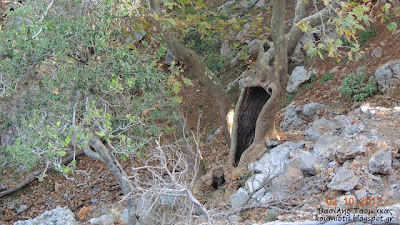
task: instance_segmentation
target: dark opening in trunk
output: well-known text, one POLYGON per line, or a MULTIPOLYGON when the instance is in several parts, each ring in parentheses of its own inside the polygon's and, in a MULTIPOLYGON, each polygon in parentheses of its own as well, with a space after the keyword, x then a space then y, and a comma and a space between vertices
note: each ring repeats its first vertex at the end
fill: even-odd
POLYGON ((266 103, 270 97, 270 96, 263 87, 251 87, 245 89, 245 93, 242 101, 238 111, 238 115, 237 146, 235 156, 235 167, 239 161, 242 154, 252 143, 254 139, 255 135, 256 122, 261 111, 263 107, 266 103))

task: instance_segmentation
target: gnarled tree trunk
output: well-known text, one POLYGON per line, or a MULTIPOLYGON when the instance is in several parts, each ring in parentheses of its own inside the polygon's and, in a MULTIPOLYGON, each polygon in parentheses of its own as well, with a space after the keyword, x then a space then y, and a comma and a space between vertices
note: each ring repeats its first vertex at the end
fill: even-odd
POLYGON ((279 109, 280 100, 287 80, 287 67, 288 63, 287 54, 287 39, 285 35, 284 28, 285 0, 274 0, 273 5, 273 12, 271 25, 271 33, 273 41, 275 63, 273 70, 267 67, 254 69, 250 73, 251 80, 245 84, 240 96, 238 103, 235 109, 234 123, 230 156, 230 165, 238 165, 240 168, 261 157, 266 152, 265 140, 278 138, 275 128, 275 116, 279 109))
POLYGON ((240 170, 249 163, 256 161, 267 151, 265 140, 279 139, 275 127, 275 118, 280 108, 281 99, 284 94, 288 78, 287 74, 288 66, 288 55, 291 54, 304 33, 295 25, 300 22, 308 22, 312 28, 328 20, 334 12, 339 6, 338 2, 333 2, 327 7, 317 13, 307 17, 306 10, 306 3, 302 0, 297 0, 295 14, 292 28, 286 36, 284 30, 285 0, 274 0, 273 5, 273 15, 271 21, 271 33, 273 44, 267 40, 261 47, 259 56, 257 60, 257 68, 249 70, 247 76, 251 77, 244 86, 235 109, 234 123, 233 127, 229 158, 229 166, 238 166, 240 170), (263 49, 268 45, 268 49, 263 49))

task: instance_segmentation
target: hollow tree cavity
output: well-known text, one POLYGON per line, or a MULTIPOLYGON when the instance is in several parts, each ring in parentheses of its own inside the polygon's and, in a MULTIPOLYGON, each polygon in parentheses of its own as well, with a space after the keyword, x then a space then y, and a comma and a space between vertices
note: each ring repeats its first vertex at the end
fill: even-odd
POLYGON ((237 111, 238 115, 237 120, 238 125, 237 132, 238 139, 236 144, 237 148, 235 155, 235 166, 239 160, 242 154, 252 143, 254 139, 255 135, 256 123, 261 111, 263 107, 270 97, 270 96, 263 87, 251 87, 245 88, 242 100, 239 104, 239 107, 237 111))

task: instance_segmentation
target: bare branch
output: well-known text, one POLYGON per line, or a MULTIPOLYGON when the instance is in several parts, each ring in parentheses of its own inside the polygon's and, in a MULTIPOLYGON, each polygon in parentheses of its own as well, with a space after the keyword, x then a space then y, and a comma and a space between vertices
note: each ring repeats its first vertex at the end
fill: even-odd
MULTIPOLYGON (((50 9, 54 2, 54 0, 52 0, 49 4, 44 12, 41 16, 39 20, 38 19, 38 23, 42 22, 44 18, 47 14, 49 9, 50 9)), ((42 31, 42 27, 41 26, 39 30, 34 36, 33 34, 32 39, 36 38, 41 32, 42 31)))
MULTIPOLYGON (((24 187, 33 181, 37 179, 39 175, 43 173, 47 168, 47 167, 33 173, 26 179, 22 182, 18 184, 18 185, 14 187, 1 192, 0 193, 0 198, 7 195, 15 192, 24 187)), ((61 161, 60 165, 64 165, 72 161, 75 157, 80 155, 83 154, 83 150, 79 150, 74 154, 69 156, 61 161)), ((50 170, 54 170, 53 166, 47 169, 50 170)))
POLYGON ((44 12, 41 16, 38 22, 40 23, 44 18, 47 14, 49 9, 50 9, 54 2, 54 0, 52 0, 49 4, 44 12))
MULTIPOLYGON (((331 4, 320 11, 319 12, 304 18, 300 20, 297 24, 300 23, 309 23, 310 27, 315 27, 325 22, 329 19, 334 15, 336 15, 335 10, 339 8, 340 6, 341 5, 337 1, 333 1, 331 4)), ((298 42, 302 36, 304 32, 294 24, 294 25, 287 35, 288 43, 288 52, 291 53, 298 42)))

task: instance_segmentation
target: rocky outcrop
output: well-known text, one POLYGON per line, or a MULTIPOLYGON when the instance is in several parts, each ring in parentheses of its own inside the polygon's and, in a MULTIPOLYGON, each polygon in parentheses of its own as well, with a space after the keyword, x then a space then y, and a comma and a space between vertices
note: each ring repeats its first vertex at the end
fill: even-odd
POLYGON ((305 122, 301 117, 300 119, 301 108, 297 106, 295 105, 297 104, 292 104, 288 106, 285 113, 284 119, 280 126, 282 130, 286 132, 295 130, 299 130, 304 124, 305 122))
POLYGON ((290 75, 288 84, 286 88, 286 90, 288 93, 292 93, 297 90, 300 85, 301 84, 310 79, 310 73, 302 66, 298 66, 294 68, 291 75, 290 75))
MULTIPOLYGON (((280 144, 268 142, 270 150, 258 161, 248 165, 248 169, 254 173, 246 182, 244 187, 231 196, 231 203, 233 207, 240 208, 242 203, 249 198, 248 204, 253 205, 268 203, 277 199, 284 199, 294 193, 304 193, 303 203, 311 202, 295 212, 313 220, 318 211, 315 207, 317 201, 319 207, 326 208, 331 207, 325 202, 321 202, 321 196, 328 196, 343 204, 351 198, 356 202, 369 197, 400 200, 400 179, 398 178, 400 153, 392 145, 398 146, 397 135, 389 136, 393 134, 392 130, 397 130, 399 126, 393 126, 392 122, 400 119, 400 107, 390 109, 368 105, 362 105, 352 111, 347 115, 335 115, 325 118, 318 110, 330 111, 327 106, 316 103, 310 103, 300 108, 294 103, 286 108, 285 118, 280 126, 288 130, 292 130, 304 137, 305 141, 293 142, 288 141, 280 144), (300 121, 295 123, 289 121, 300 121), (387 132, 382 131, 389 128, 387 132)), ((380 215, 397 223, 400 209, 397 205, 387 206, 392 210, 380 215)), ((293 215, 277 216, 279 221, 299 221, 301 217, 293 215)), ((292 224, 318 224, 315 222, 295 222, 292 224)), ((363 214, 363 218, 370 218, 375 215, 363 214)), ((359 214, 350 214, 348 216, 356 218, 359 214)), ((280 224, 280 222, 267 223, 270 224, 280 224)))
POLYGON ((385 92, 393 88, 397 87, 400 77, 400 59, 396 60, 393 60, 386 63, 381 67, 376 70, 375 74, 375 78, 378 84, 379 88, 380 91, 385 92))
POLYGON ((77 223, 74 216, 73 212, 67 207, 56 207, 58 208, 48 211, 47 211, 41 215, 33 219, 22 221, 15 222, 14 225, 76 225, 77 223))
POLYGON ((359 181, 353 170, 347 169, 343 169, 342 167, 333 178, 331 182, 328 184, 328 188, 332 190, 343 191, 348 191, 353 190, 356 185, 357 185, 359 181))

